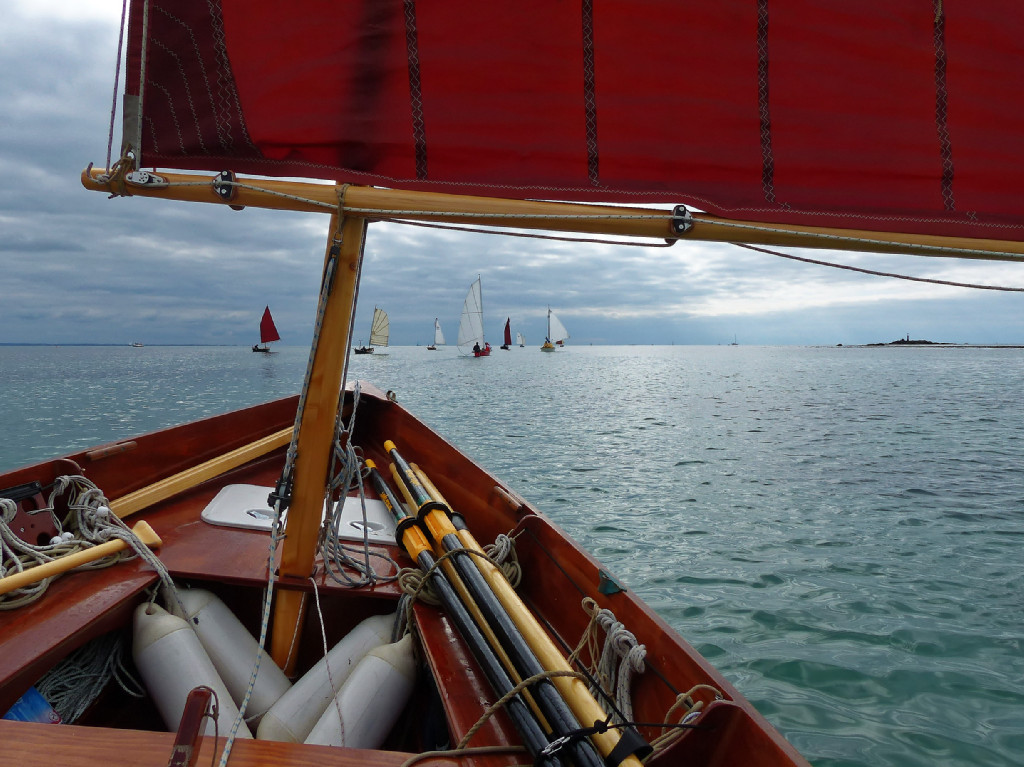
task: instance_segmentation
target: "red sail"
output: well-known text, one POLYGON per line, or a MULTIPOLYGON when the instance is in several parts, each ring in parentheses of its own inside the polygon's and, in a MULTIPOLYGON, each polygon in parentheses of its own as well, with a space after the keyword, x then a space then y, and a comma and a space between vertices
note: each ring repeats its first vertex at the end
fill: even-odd
POLYGON ((504 346, 511 346, 510 318, 507 318, 506 323, 504 327, 504 346))
POLYGON ((747 2, 648 0, 642 3, 556 3, 546 0, 499 3, 462 0, 411 2, 296 0, 296 5, 264 0, 151 0, 143 77, 143 0, 132 0, 128 89, 136 94, 143 79, 142 116, 128 136, 141 136, 141 165, 319 178, 383 186, 502 197, 673 203, 746 220, 1024 240, 1024 99, 1019 98, 1024 75, 1024 16, 1015 0, 938 3, 901 0, 859 5, 782 0, 747 2))
POLYGON ((267 343, 281 340, 279 334, 272 317, 268 305, 263 314, 260 324, 260 343, 267 343))

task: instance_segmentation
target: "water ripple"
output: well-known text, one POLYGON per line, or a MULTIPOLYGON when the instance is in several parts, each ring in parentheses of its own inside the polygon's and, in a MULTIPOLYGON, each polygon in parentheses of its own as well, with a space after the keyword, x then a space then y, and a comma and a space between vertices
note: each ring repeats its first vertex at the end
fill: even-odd
MULTIPOLYGON (((1011 767, 1024 751, 1024 475, 1024 355, 1019 350, 702 347, 588 347, 546 355, 524 348, 487 360, 459 360, 452 350, 390 349, 388 357, 351 359, 352 373, 396 392, 401 403, 555 519, 722 671, 816 767, 1011 767)), ((306 349, 286 349, 268 359, 242 348, 2 348, 0 466, 7 467, 296 392, 305 369, 306 349)))

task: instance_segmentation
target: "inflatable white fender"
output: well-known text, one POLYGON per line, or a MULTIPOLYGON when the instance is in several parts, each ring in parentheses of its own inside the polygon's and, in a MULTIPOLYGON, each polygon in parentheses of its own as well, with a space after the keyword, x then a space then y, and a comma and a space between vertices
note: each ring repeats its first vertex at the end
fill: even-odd
MULTIPOLYGON (((259 646, 256 640, 218 596, 204 589, 179 590, 179 599, 202 645, 228 690, 236 706, 241 705, 250 681, 259 646)), ((245 712, 246 721, 253 727, 257 727, 262 717, 291 687, 290 681, 272 659, 269 652, 264 652, 253 690, 245 712)))
POLYGON ((379 748, 404 709, 415 685, 416 669, 412 636, 408 634, 398 642, 381 646, 369 652, 357 665, 306 739, 304 743, 367 749, 379 748))
POLYGON ((257 733, 258 739, 301 743, 305 740, 357 664, 369 651, 390 641, 395 613, 368 617, 358 624, 280 698, 262 718, 257 733))
MULTIPOLYGON (((146 686, 170 732, 177 731, 188 694, 195 686, 209 686, 216 693, 218 706, 217 728, 222 736, 228 733, 239 712, 230 694, 195 633, 186 621, 169 613, 158 605, 146 603, 139 606, 134 613, 133 642, 133 658, 146 686)), ((203 735, 215 735, 214 722, 205 720, 203 735)), ((251 738, 251 732, 242 725, 236 737, 251 738)))

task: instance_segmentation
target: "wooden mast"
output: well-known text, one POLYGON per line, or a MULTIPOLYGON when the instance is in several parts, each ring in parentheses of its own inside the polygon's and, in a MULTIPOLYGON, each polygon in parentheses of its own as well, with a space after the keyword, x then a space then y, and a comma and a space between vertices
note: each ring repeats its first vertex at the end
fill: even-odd
POLYGON ((325 261, 325 279, 330 279, 330 287, 326 302, 299 428, 292 498, 288 514, 287 533, 283 543, 279 563, 279 573, 283 580, 278 584, 271 637, 271 656, 287 675, 293 673, 297 654, 293 651, 300 637, 307 592, 298 588, 289 588, 288 578, 305 580, 312 574, 323 509, 329 464, 345 364, 366 226, 366 219, 346 216, 342 220, 336 212, 331 218, 325 261), (327 262, 336 260, 332 276, 328 277, 327 262))
MULTIPOLYGON (((394 218, 482 226, 691 241, 757 244, 780 247, 792 247, 1014 261, 1024 256, 1024 242, 937 236, 734 221, 703 214, 692 214, 692 228, 679 235, 673 229, 671 212, 657 209, 502 199, 352 186, 345 193, 346 213, 374 220, 394 218)), ((212 177, 192 174, 156 173, 166 184, 154 185, 99 181, 102 171, 90 168, 81 175, 85 188, 109 193, 298 211, 330 212, 336 209, 335 187, 322 184, 268 180, 245 180, 229 201, 214 192, 212 177)))

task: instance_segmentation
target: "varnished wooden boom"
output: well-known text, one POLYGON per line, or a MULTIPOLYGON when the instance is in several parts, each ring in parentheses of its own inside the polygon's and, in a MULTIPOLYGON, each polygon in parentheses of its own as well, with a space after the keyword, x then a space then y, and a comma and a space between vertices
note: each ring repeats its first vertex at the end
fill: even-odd
MULTIPOLYGON (((657 209, 491 198, 352 186, 345 191, 346 215, 375 220, 394 218, 465 225, 674 240, 757 244, 771 246, 1015 261, 1024 256, 1024 243, 990 239, 977 239, 788 225, 768 225, 756 222, 734 221, 703 214, 693 214, 693 227, 683 235, 673 233, 671 212, 657 209)), ((214 191, 212 176, 158 172, 170 185, 158 188, 127 183, 122 187, 98 180, 106 171, 88 167, 81 175, 85 188, 108 193, 284 210, 331 213, 337 211, 338 199, 335 185, 262 179, 246 179, 229 204, 214 191)))

